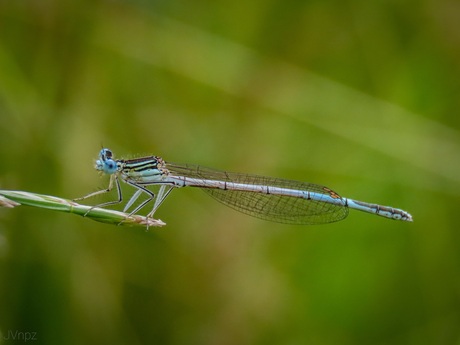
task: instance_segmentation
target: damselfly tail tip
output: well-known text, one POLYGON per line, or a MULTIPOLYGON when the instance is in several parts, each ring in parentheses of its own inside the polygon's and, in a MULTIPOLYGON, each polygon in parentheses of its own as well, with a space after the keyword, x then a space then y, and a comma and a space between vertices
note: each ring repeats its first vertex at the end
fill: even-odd
POLYGON ((401 216, 400 220, 411 222, 413 222, 413 219, 411 214, 405 211, 401 211, 401 216))

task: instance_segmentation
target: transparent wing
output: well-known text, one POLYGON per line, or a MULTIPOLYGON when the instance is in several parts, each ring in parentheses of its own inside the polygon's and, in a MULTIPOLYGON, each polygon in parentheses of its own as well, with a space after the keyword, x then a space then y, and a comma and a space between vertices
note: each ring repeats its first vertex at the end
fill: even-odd
POLYGON ((275 222, 294 224, 320 224, 334 222, 344 219, 348 214, 348 208, 345 200, 328 188, 320 185, 290 180, 246 174, 226 172, 194 165, 185 164, 167 163, 166 166, 172 175, 189 177, 197 179, 223 181, 245 184, 269 186, 312 192, 320 195, 319 200, 309 200, 302 198, 282 195, 258 193, 254 192, 234 190, 228 190, 213 188, 200 188, 220 202, 234 209, 246 214, 259 218, 275 222), (341 203, 335 204, 320 200, 323 194, 326 199, 333 195, 335 199, 341 199, 341 203))

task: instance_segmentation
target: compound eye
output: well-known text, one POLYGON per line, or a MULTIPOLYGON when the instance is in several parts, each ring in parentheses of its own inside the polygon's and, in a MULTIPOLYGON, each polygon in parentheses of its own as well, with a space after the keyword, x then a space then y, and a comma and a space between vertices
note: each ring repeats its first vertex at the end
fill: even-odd
POLYGON ((112 174, 116 172, 117 170, 117 164, 114 160, 110 159, 107 159, 104 163, 105 166, 104 171, 109 174, 112 174))
POLYGON ((111 159, 113 156, 112 151, 108 149, 104 148, 100 151, 99 156, 102 161, 106 161, 107 159, 111 159))
POLYGON ((113 155, 111 150, 107 149, 105 149, 105 156, 107 159, 111 159, 113 155))

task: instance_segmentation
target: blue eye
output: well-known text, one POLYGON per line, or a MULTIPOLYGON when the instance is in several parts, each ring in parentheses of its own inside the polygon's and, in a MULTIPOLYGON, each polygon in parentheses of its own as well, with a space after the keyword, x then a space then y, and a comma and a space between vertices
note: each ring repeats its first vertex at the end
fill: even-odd
POLYGON ((111 159, 113 154, 112 155, 112 151, 108 149, 105 149, 105 156, 107 159, 111 159))
POLYGON ((117 170, 117 164, 114 160, 110 159, 106 159, 104 162, 104 164, 103 171, 108 174, 112 174, 116 172, 117 170))
POLYGON ((104 161, 108 159, 112 159, 113 155, 112 151, 108 149, 104 148, 100 151, 99 156, 102 161, 104 161))

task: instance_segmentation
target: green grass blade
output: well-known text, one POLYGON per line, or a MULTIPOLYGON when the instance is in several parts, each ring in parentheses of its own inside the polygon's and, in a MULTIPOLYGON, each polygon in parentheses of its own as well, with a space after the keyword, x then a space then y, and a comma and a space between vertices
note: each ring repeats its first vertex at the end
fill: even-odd
POLYGON ((6 207, 11 208, 21 205, 25 205, 76 214, 100 222, 118 225, 140 226, 149 227, 158 227, 166 224, 162 221, 138 215, 132 215, 130 216, 126 213, 108 209, 99 208, 86 205, 82 205, 70 200, 52 196, 21 191, 0 190, 0 207, 6 207))

